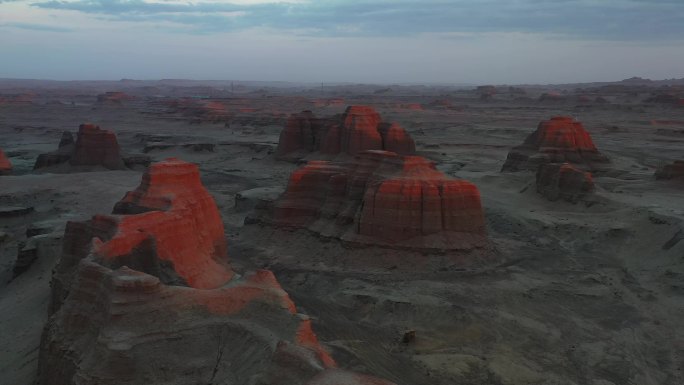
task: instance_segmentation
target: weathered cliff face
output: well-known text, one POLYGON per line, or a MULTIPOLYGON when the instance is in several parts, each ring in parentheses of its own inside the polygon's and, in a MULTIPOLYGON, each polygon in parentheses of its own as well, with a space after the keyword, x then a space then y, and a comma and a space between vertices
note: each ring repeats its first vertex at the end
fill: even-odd
POLYGON ((11 173, 12 171, 12 165, 8 158, 6 156, 4 152, 0 148, 0 175, 7 175, 11 173))
POLYGON ((39 363, 38 384, 209 384, 233 383, 237 384, 388 385, 385 381, 342 371, 319 343, 308 318, 296 312, 296 307, 270 271, 260 270, 237 277, 228 263, 223 226, 214 201, 201 184, 197 167, 174 158, 151 166, 137 189, 128 193, 115 207, 113 215, 94 216, 90 221, 69 223, 65 232, 63 254, 53 276, 53 297, 50 310, 51 315, 42 338, 39 363))
POLYGON ((582 124, 569 117, 558 116, 540 123, 536 131, 529 135, 521 146, 516 147, 511 150, 501 171, 536 170, 540 164, 549 163, 559 163, 568 162, 585 168, 592 169, 599 164, 608 162, 608 159, 597 150, 589 134, 584 128, 582 124))
POLYGON ((343 115, 338 118, 319 119, 315 117, 311 111, 306 111, 291 116, 281 134, 277 153, 279 157, 284 158, 295 156, 303 156, 309 153, 318 151, 323 154, 332 155, 342 154, 355 155, 363 151, 372 150, 384 150, 396 152, 405 155, 413 154, 415 150, 415 144, 411 137, 402 127, 395 123, 384 123, 377 111, 370 107, 362 106, 349 106, 343 115))
POLYGON ((540 165, 536 175, 536 183, 537 191, 551 201, 555 201, 561 199, 574 203, 583 199, 589 194, 593 192, 595 187, 591 173, 582 171, 568 163, 562 164, 544 164, 540 165))
POLYGON ((671 164, 665 165, 661 167, 656 171, 655 175, 657 179, 669 179, 680 178, 684 179, 684 160, 676 160, 671 164))
POLYGON ((292 174, 285 192, 274 204, 272 217, 264 219, 278 226, 303 227, 322 234, 353 242, 359 242, 385 246, 425 249, 470 249, 483 246, 486 242, 485 222, 478 189, 470 182, 449 178, 437 170, 431 162, 419 156, 400 156, 395 153, 384 151, 366 151, 358 155, 355 161, 348 164, 340 164, 324 161, 312 161, 292 174))

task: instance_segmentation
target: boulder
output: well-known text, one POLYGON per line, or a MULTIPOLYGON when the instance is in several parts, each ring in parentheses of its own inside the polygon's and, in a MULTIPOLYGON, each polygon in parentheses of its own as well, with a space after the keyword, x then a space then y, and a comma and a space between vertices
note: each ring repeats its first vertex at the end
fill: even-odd
POLYGON ((600 164, 609 162, 608 158, 601 154, 595 146, 589 134, 584 128, 582 124, 569 117, 558 116, 540 123, 536 131, 529 135, 521 146, 514 147, 509 153, 506 161, 502 168, 503 171, 537 170, 540 164, 551 163, 562 163, 567 162, 592 170, 600 164))
POLYGON ((585 172, 567 163, 561 164, 541 164, 536 174, 536 184, 537 192, 544 196, 551 201, 555 201, 561 199, 574 203, 584 199, 589 194, 593 192, 595 187, 591 173, 585 172))

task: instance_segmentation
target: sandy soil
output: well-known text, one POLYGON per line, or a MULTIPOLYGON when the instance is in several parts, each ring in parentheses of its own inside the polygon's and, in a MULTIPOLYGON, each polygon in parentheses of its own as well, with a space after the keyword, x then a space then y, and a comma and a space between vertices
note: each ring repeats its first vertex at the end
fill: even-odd
POLYGON ((382 94, 355 94, 353 89, 297 91, 296 98, 281 90, 241 96, 240 104, 257 108, 256 112, 236 113, 229 124, 201 122, 160 110, 151 96, 118 106, 98 105, 93 97, 78 96, 76 104, 49 104, 43 100, 26 106, 0 106, 0 145, 14 164, 16 176, 0 177, 0 206, 34 207, 31 214, 0 218, 0 317, 0 384, 29 384, 34 377, 41 330, 45 320, 51 270, 60 254, 61 238, 66 221, 109 212, 116 201, 139 183, 140 171, 78 171, 67 174, 31 171, 37 154, 55 149, 63 130, 75 131, 80 123, 90 121, 117 132, 124 152, 141 153, 150 142, 175 145, 147 152, 155 161, 174 156, 200 164, 204 184, 216 199, 224 219, 231 256, 238 270, 264 266, 273 270, 302 312, 314 317, 314 329, 342 367, 382 377, 400 384, 528 384, 655 385, 684 383, 684 241, 684 181, 658 181, 652 176, 657 165, 684 157, 684 109, 644 103, 645 95, 609 94, 610 104, 546 103, 502 95, 485 102, 469 90, 424 89, 382 94), (242 225, 249 211, 234 209, 236 193, 259 187, 283 188, 296 165, 275 160, 273 154, 285 114, 311 108, 318 115, 341 113, 346 104, 368 104, 376 107, 387 121, 397 121, 413 135, 420 153, 438 162, 438 167, 447 174, 474 182, 481 191, 496 263, 468 268, 456 266, 443 256, 370 248, 354 248, 301 231, 287 231, 260 225, 242 225), (612 160, 609 169, 595 176, 598 191, 586 203, 549 202, 536 193, 532 172, 499 173, 510 147, 520 144, 541 120, 560 114, 571 115, 584 123, 599 149, 612 160), (19 242, 26 242, 26 229, 38 223, 50 228, 38 241, 38 260, 21 276, 11 279, 19 242), (345 97, 345 105, 315 107, 311 98, 345 97), (214 151, 196 151, 182 144, 215 143, 214 151), (451 99, 452 109, 427 107, 432 100, 451 99), (408 345, 400 341, 405 330, 416 330, 416 340, 408 345), (398 109, 401 103, 423 103, 425 111, 398 109))

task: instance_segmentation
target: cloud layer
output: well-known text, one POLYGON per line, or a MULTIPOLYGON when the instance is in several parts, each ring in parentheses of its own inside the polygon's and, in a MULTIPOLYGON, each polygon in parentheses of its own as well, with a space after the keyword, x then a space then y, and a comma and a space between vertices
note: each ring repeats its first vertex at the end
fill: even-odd
POLYGON ((574 38, 614 40, 678 39, 684 36, 684 2, 677 0, 437 0, 416 1, 396 0, 323 0, 289 3, 280 2, 236 3, 225 1, 200 1, 86 0, 60 1, 32 2, 33 7, 45 9, 77 11, 110 20, 144 22, 170 22, 178 25, 179 31, 202 33, 238 31, 254 28, 262 28, 285 31, 307 36, 355 36, 400 37, 426 33, 521 32, 550 34, 574 38))

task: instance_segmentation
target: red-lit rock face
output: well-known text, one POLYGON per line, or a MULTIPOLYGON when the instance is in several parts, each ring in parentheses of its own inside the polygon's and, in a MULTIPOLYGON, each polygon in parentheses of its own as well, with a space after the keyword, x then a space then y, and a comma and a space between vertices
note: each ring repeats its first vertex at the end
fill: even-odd
POLYGON ((113 214, 139 214, 114 217, 116 231, 114 236, 95 247, 94 252, 105 261, 117 264, 123 264, 141 248, 149 248, 148 253, 154 253, 161 263, 169 263, 178 277, 192 287, 206 289, 223 285, 233 276, 227 261, 227 249, 223 225, 214 201, 201 184, 197 167, 193 164, 171 159, 166 161, 153 164, 145 174, 141 184, 135 191, 130 192, 115 206, 113 214))
POLYGON ((86 166, 100 165, 109 169, 125 169, 124 163, 121 157, 120 150, 115 134, 110 131, 101 129, 100 127, 92 124, 82 124, 79 128, 75 145, 75 148, 70 160, 70 164, 75 165, 88 165, 86 166))
POLYGON ((672 163, 673 164, 665 165, 656 171, 655 175, 657 179, 663 179, 684 178, 684 160, 677 160, 672 163))
POLYGON ((403 154, 414 154, 416 145, 406 131, 397 124, 382 123, 381 117, 373 108, 364 106, 350 106, 339 119, 317 119, 309 110, 291 116, 281 134, 277 152, 280 158, 291 157, 295 155, 305 155, 311 152, 319 151, 323 154, 331 155, 344 154, 354 155, 362 151, 373 150, 384 150, 393 151, 403 154))
POLYGON ((274 224, 307 228, 327 236, 333 236, 350 241, 425 249, 468 249, 481 246, 486 242, 485 223, 478 189, 473 184, 466 181, 450 179, 436 169, 432 163, 422 157, 414 156, 403 157, 388 151, 367 151, 360 154, 353 163, 345 165, 322 161, 311 162, 291 175, 286 192, 275 202, 272 218, 274 224))
POLYGON ((592 169, 597 164, 609 162, 607 158, 598 152, 589 134, 580 123, 569 117, 555 117, 550 120, 541 122, 536 131, 529 135, 523 144, 512 149, 501 171, 536 170, 540 164, 549 163, 559 163, 568 162, 592 169))
POLYGON ((326 384, 317 379, 348 378, 339 384, 389 384, 370 377, 359 376, 336 369, 336 363, 318 342, 308 317, 297 313, 295 305, 270 271, 261 270, 236 277, 227 262, 225 237, 221 220, 213 200, 201 184, 197 166, 171 158, 151 166, 137 189, 128 193, 115 207, 113 216, 98 215, 86 222, 70 222, 65 232, 63 253, 52 279, 51 316, 42 337, 37 384, 66 384, 99 385, 164 383, 168 384, 219 383, 226 379, 235 384, 258 383, 280 385, 326 384))
POLYGON ((577 202, 581 200, 588 194, 594 191, 594 182, 591 174, 578 169, 567 163, 562 164, 544 164, 540 165, 536 175, 536 181, 537 191, 551 201, 555 201, 559 199, 563 199, 570 202, 577 202))
POLYGON ((6 156, 4 152, 0 148, 0 175, 7 175, 11 173, 12 169, 12 165, 8 158, 6 156))

